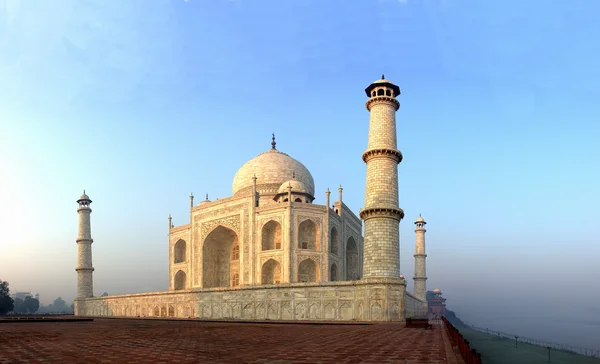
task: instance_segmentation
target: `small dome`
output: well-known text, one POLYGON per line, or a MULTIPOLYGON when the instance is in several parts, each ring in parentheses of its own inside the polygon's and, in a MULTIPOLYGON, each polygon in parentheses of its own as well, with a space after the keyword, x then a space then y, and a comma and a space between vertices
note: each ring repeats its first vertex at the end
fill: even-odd
POLYGON ((278 193, 287 193, 288 189, 288 188, 291 184, 292 190, 292 192, 307 193, 307 189, 304 183, 298 180, 294 179, 287 181, 282 184, 281 185, 278 190, 278 193))
POLYGON ((84 190, 82 195, 80 197, 78 201, 85 200, 90 200, 89 196, 85 193, 85 190, 84 190))
POLYGON ((202 200, 199 204, 199 205, 211 202, 208 198, 208 194, 206 194, 205 199, 206 200, 202 200))
POLYGON ((435 293, 441 293, 440 289, 437 288, 432 291, 435 293))
POLYGON ((394 84, 390 81, 385 79, 379 79, 375 81, 374 80, 373 84, 388 83, 394 84))
POLYGON ((416 222, 424 222, 425 221, 424 218, 423 219, 420 215, 416 220, 416 222))
POLYGON ((371 97, 371 91, 375 88, 380 86, 384 86, 392 89, 394 93, 393 96, 396 97, 400 94, 400 90, 398 86, 394 84, 390 81, 384 78, 384 75, 382 75, 382 78, 375 81, 366 88, 365 91, 367 96, 371 97))
POLYGON ((275 194, 278 188, 292 176, 294 176, 297 182, 301 182, 306 193, 314 197, 314 181, 312 176, 308 170, 303 164, 286 154, 274 149, 272 149, 259 155, 246 163, 239 169, 234 178, 232 191, 234 195, 240 191, 253 186, 253 177, 256 176, 257 189, 268 191, 275 194))

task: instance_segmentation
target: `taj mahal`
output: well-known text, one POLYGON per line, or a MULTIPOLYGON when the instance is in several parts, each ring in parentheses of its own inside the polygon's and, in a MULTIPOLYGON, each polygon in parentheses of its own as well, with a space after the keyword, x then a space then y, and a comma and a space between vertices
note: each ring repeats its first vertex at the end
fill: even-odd
POLYGON ((343 202, 343 189, 339 187, 333 202, 330 190, 324 191, 325 205, 315 204, 315 183, 310 171, 299 161, 278 149, 274 134, 269 149, 245 163, 234 176, 231 197, 209 201, 208 196, 197 204, 190 195, 189 223, 175 227, 170 215, 168 219, 169 269, 169 291, 97 297, 93 296, 93 278, 90 198, 84 193, 78 200, 79 227, 77 240, 78 250, 76 315, 87 316, 195 318, 205 320, 398 321, 427 313, 426 286, 425 220, 420 216, 415 221, 415 260, 414 293, 407 292, 405 278, 400 275, 400 221, 405 217, 398 200, 398 167, 403 157, 397 146, 396 113, 399 109, 400 88, 383 77, 366 87, 366 107, 370 114, 367 148, 361 157, 367 168, 364 205, 358 216, 343 202))

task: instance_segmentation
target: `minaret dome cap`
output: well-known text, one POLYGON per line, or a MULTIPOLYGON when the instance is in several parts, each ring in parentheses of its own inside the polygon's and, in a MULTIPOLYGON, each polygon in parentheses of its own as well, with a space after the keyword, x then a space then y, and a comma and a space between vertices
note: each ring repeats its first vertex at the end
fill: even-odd
POLYGON ((426 224, 426 223, 423 217, 420 216, 416 219, 415 224, 420 223, 426 224))
POLYGON ((78 203, 86 201, 89 203, 91 203, 92 202, 88 195, 85 193, 85 189, 80 197, 76 202, 78 203))
POLYGON ((365 89, 365 91, 366 95, 370 97, 371 96, 371 92, 375 87, 384 86, 391 88, 394 92, 394 96, 400 95, 400 91, 399 87, 388 80, 385 79, 383 75, 382 74, 382 78, 375 81, 365 89))

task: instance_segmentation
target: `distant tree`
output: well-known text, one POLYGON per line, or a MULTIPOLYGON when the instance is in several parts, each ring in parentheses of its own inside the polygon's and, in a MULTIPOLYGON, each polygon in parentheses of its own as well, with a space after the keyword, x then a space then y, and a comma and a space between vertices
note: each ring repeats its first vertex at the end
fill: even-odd
POLYGON ((65 301, 60 297, 58 297, 58 298, 54 300, 53 305, 54 310, 58 312, 66 312, 68 308, 65 301))
POLYGON ((14 301, 11 296, 10 298, 9 282, 0 280, 0 315, 5 315, 5 314, 14 310, 14 301))
POLYGON ((42 305, 38 310, 39 313, 55 313, 53 304, 48 304, 50 305, 42 305))
POLYGON ((16 298, 15 300, 14 298, 14 303, 13 312, 16 313, 24 313, 24 304, 23 306, 24 300, 20 298, 16 298))
POLYGON ((22 309, 23 313, 34 313, 38 311, 39 307, 39 303, 38 299, 27 296, 23 302, 22 305, 22 309))

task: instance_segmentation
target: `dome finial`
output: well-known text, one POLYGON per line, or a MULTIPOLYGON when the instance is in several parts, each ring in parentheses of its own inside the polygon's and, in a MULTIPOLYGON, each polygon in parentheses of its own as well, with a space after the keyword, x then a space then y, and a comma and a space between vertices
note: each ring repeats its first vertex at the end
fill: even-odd
POLYGON ((293 171, 292 175, 292 179, 295 179, 295 171, 293 171))
POLYGON ((272 140, 271 144, 272 146, 272 150, 276 150, 275 134, 273 132, 272 136, 272 140))
POLYGON ((383 80, 384 78, 385 80, 384 75, 383 73, 381 79, 383 80))

